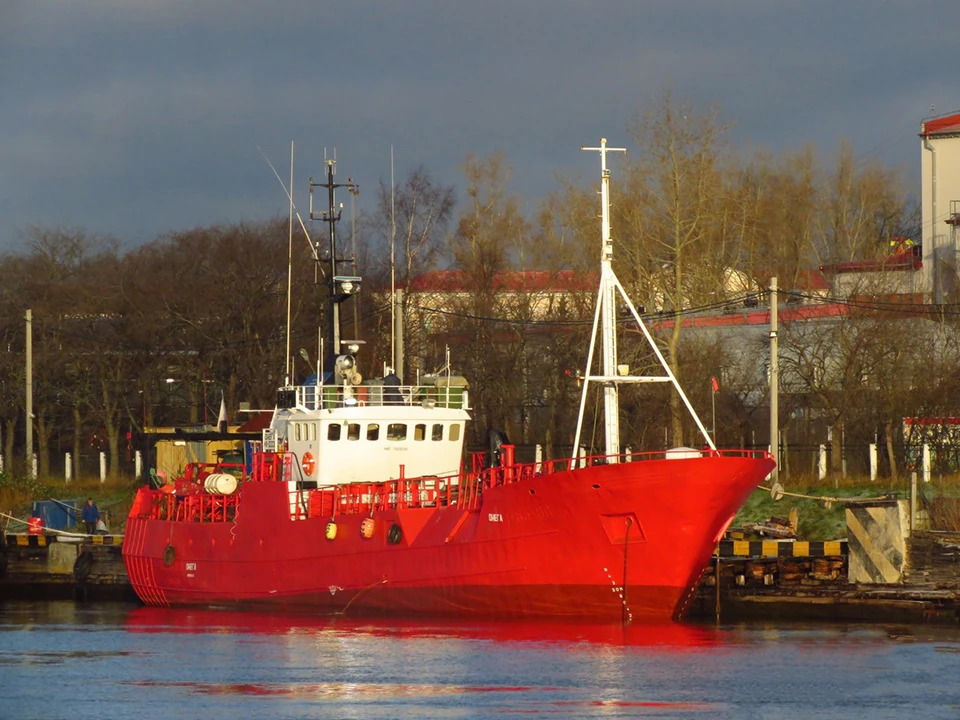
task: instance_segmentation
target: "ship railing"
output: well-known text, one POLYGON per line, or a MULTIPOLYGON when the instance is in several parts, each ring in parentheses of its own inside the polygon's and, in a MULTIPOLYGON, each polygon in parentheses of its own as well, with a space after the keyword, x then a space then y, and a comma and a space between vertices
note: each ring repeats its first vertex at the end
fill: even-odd
MULTIPOLYGON (((340 515, 364 515, 386 510, 445 507, 454 505, 467 510, 479 510, 484 492, 493 488, 579 468, 676 458, 677 454, 667 450, 623 454, 614 456, 601 455, 547 460, 533 463, 517 464, 513 462, 513 447, 504 445, 501 465, 454 475, 406 478, 401 467, 401 478, 381 483, 353 483, 320 487, 310 491, 305 516, 311 518, 330 518, 340 515)), ((762 459, 770 456, 766 450, 713 450, 688 450, 683 457, 732 457, 762 459)))
POLYGON ((264 482, 287 481, 293 479, 293 467, 296 459, 293 453, 287 452, 254 452, 253 457, 253 470, 251 480, 264 482))
POLYGON ((434 385, 402 385, 398 386, 378 385, 343 386, 324 386, 308 385, 296 387, 296 398, 297 406, 305 410, 314 410, 356 406, 424 406, 457 409, 469 409, 469 399, 467 387, 438 387, 434 385))
POLYGON ((236 493, 228 495, 211 494, 202 491, 185 494, 155 490, 150 493, 149 504, 140 508, 135 514, 139 517, 145 517, 150 519, 175 522, 198 522, 203 523, 232 522, 236 516, 240 496, 236 493))
MULTIPOLYGON (((764 450, 742 449, 721 450, 684 448, 626 453, 615 455, 600 455, 544 460, 532 463, 518 464, 514 462, 514 446, 504 444, 501 448, 500 465, 473 472, 465 476, 461 490, 462 502, 469 507, 476 507, 484 490, 491 488, 532 479, 536 477, 582 468, 668 459, 673 460, 712 457, 724 457, 762 459, 771 457, 769 452, 764 450)), ((485 452, 477 454, 485 457, 485 452)))

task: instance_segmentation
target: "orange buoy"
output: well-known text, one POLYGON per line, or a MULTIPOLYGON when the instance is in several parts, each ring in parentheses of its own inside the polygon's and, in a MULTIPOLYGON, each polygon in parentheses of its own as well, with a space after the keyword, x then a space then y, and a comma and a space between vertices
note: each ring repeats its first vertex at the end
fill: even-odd
POLYGON ((374 536, 375 528, 375 521, 371 518, 367 518, 362 521, 360 529, 361 535, 364 539, 369 539, 374 536))
POLYGON ((301 464, 304 474, 311 477, 314 473, 316 462, 315 464, 315 459, 311 452, 306 452, 303 457, 301 464))

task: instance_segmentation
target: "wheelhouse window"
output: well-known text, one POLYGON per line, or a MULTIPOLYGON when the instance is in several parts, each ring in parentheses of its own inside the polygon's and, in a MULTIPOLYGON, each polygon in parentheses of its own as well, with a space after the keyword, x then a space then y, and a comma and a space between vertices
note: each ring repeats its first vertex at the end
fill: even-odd
POLYGON ((371 441, 377 441, 379 438, 379 432, 380 428, 379 424, 375 423, 370 423, 367 426, 366 440, 371 441))
POLYGON ((300 423, 294 423, 295 438, 296 442, 301 440, 301 432, 302 432, 301 428, 302 424, 300 423))
POLYGON ((406 439, 407 433, 407 426, 403 423, 392 423, 388 425, 387 432, 387 441, 401 441, 406 439))
POLYGON ((327 439, 330 441, 339 441, 341 434, 341 424, 330 424, 328 427, 327 439))
POLYGON ((421 441, 425 440, 426 434, 426 424, 416 424, 414 432, 414 441, 421 441))
POLYGON ((458 441, 460 438, 460 423, 455 423, 450 426, 449 430, 448 439, 451 441, 458 441))
POLYGON ((317 423, 310 423, 309 427, 310 433, 310 441, 317 441, 317 423))
POLYGON ((358 423, 350 423, 348 426, 347 439, 351 441, 356 441, 360 439, 361 429, 361 425, 358 423))
POLYGON ((432 441, 441 441, 443 438, 443 424, 437 423, 432 425, 432 441))

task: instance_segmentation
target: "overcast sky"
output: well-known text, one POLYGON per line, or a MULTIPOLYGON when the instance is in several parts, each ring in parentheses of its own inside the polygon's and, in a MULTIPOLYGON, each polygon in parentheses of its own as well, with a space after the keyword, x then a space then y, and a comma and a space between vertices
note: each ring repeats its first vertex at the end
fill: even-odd
POLYGON ((322 176, 324 149, 338 151, 338 181, 350 176, 362 186, 357 209, 372 207, 376 184, 390 175, 390 145, 394 146, 397 180, 420 164, 462 193, 461 165, 467 152, 483 156, 501 150, 514 170, 513 189, 532 204, 555 187, 557 172, 595 177, 599 161, 578 148, 606 136, 612 145, 630 145, 625 131, 635 114, 658 100, 664 88, 702 108, 719 104, 722 118, 736 124, 730 138, 738 146, 782 151, 813 143, 828 155, 844 137, 852 140, 859 156, 901 167, 919 195, 919 124, 935 104, 938 115, 960 108, 956 33, 960 26, 960 2, 953 0, 886 1, 690 0, 569 0, 334 2, 323 0, 0 0, 0 250, 21 250, 27 226, 72 227, 113 235, 130 247, 172 230, 287 214, 287 199, 257 147, 288 177, 290 140, 296 141, 295 201, 306 205, 307 175, 322 176))

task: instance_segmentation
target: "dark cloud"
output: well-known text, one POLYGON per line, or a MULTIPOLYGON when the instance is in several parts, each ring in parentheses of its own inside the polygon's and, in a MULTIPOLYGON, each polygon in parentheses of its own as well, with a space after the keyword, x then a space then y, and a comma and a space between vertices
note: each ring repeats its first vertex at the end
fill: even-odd
POLYGON ((701 106, 719 105, 736 144, 779 151, 814 143, 825 155, 846 137, 864 157, 903 167, 909 182, 918 183, 919 152, 916 131, 932 103, 945 112, 960 105, 954 70, 952 34, 960 14, 955 2, 649 2, 489 1, 481 3, 424 2, 157 2, 118 0, 12 2, 0 10, 0 246, 16 247, 18 230, 32 224, 79 226, 135 244, 181 227, 286 214, 284 193, 256 149, 260 146, 286 178, 290 139, 297 142, 297 201, 305 202, 306 175, 321 173, 324 148, 338 151, 340 170, 370 189, 389 176, 389 147, 395 145, 398 177, 421 163, 447 182, 460 184, 459 168, 465 155, 502 151, 514 168, 515 189, 532 201, 554 188, 556 171, 593 173, 593 159, 580 157, 578 147, 603 135, 622 145, 631 118, 661 97, 664 88, 701 106))

